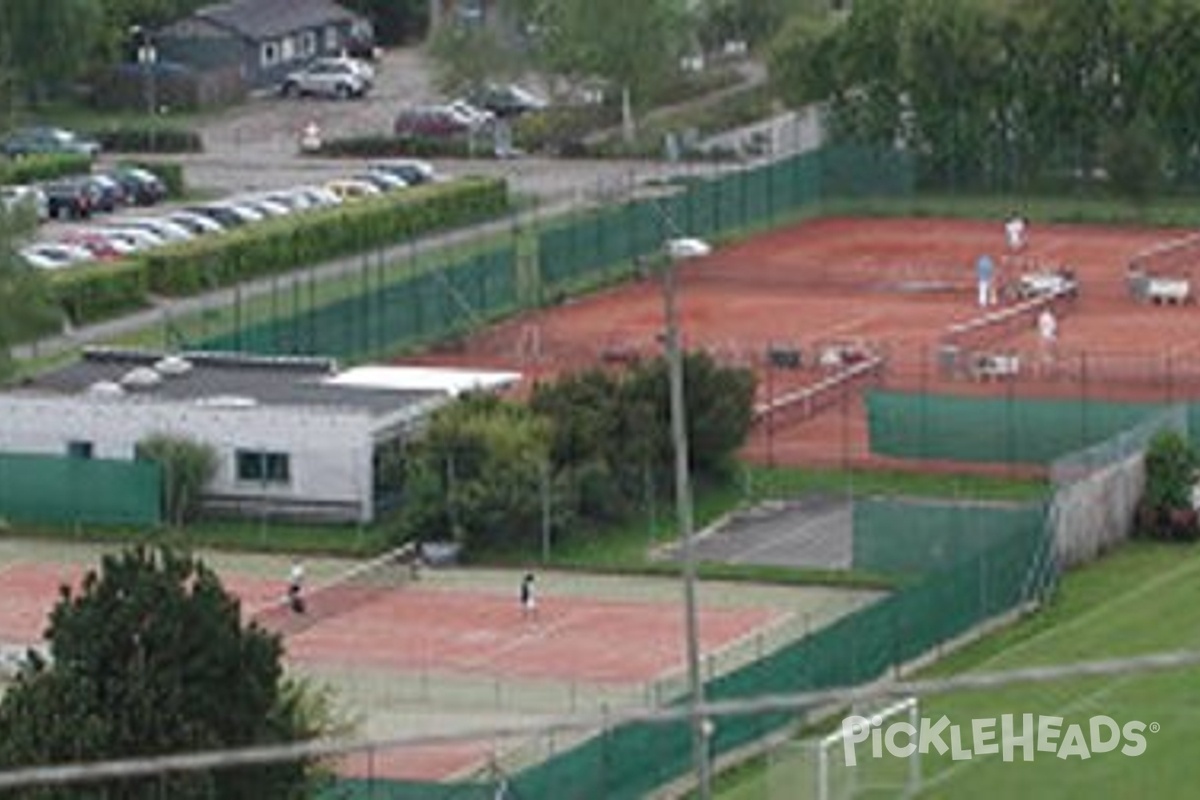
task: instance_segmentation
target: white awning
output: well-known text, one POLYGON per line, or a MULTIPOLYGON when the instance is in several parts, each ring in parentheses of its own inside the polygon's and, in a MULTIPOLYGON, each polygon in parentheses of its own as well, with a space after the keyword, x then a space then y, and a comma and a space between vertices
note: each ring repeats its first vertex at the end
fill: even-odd
POLYGON ((474 370, 454 368, 406 366, 361 366, 346 370, 323 381, 332 385, 406 391, 441 391, 453 396, 472 390, 493 390, 505 388, 519 382, 522 376, 517 372, 490 370, 474 370))

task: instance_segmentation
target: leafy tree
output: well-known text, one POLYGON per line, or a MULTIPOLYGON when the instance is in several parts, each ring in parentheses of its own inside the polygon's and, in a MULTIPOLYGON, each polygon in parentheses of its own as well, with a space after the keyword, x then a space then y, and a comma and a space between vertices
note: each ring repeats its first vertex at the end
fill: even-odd
POLYGON ((439 28, 429 42, 428 49, 435 71, 434 80, 439 89, 449 94, 462 94, 471 88, 488 82, 514 78, 522 71, 524 60, 521 54, 505 44, 493 27, 446 25, 439 28))
POLYGON ((52 96, 62 94, 87 67, 98 35, 103 34, 102 9, 98 0, 5 0, 0 5, 0 30, 8 31, 11 62, 15 80, 24 91, 26 101, 37 106, 52 96))
MULTIPOLYGON (((546 486, 550 437, 548 425, 525 406, 500 400, 492 395, 470 395, 436 413, 421 438, 410 450, 403 530, 409 536, 421 538, 452 538, 469 547, 488 547, 519 542, 536 542, 542 529, 543 491, 554 491, 554 485, 546 486)), ((562 502, 552 502, 553 507, 561 510, 562 502)))
POLYGON ((1146 116, 1141 115, 1127 125, 1111 131, 1104 143, 1104 162, 1113 189, 1121 196, 1138 206, 1144 206, 1154 191, 1160 186, 1163 175, 1162 150, 1152 124, 1146 116))
POLYGON ((680 60, 692 42, 691 17, 685 0, 611 0, 603 4, 590 0, 533 0, 522 5, 523 20, 535 33, 532 38, 533 52, 540 66, 547 72, 563 76, 570 80, 597 78, 607 81, 628 97, 626 129, 631 130, 634 115, 649 105, 658 90, 677 76, 680 60))
POLYGON ((1192 488, 1195 483, 1200 462, 1200 457, 1183 436, 1167 430, 1155 436, 1151 441, 1145 457, 1146 482, 1143 496, 1139 504, 1137 516, 1137 534, 1148 538, 1193 541, 1200 537, 1200 525, 1192 505, 1192 488))
POLYGON ((150 436, 137 444, 138 457, 157 462, 162 468, 164 509, 168 521, 173 525, 181 527, 196 516, 200 510, 202 493, 215 474, 217 466, 217 455, 211 446, 182 437, 159 434, 150 436))
POLYGON ((376 40, 382 44, 396 44, 424 37, 429 25, 429 0, 340 0, 340 4, 365 16, 372 21, 375 30, 376 40))
MULTIPOLYGON (((319 735, 328 722, 307 686, 286 681, 281 662, 283 647, 279 637, 252 624, 243 627, 238 603, 202 561, 167 550, 137 548, 104 558, 98 571, 89 571, 78 589, 63 587, 46 632, 51 658, 32 657, 0 702, 0 769, 291 742, 319 735)), ((303 761, 278 765, 175 774, 109 784, 15 791, 5 796, 46 800, 134 800, 142 798, 298 798, 307 796, 315 765, 303 761)))
POLYGON ((11 355, 11 348, 14 344, 55 330, 60 324, 61 312, 54 300, 51 288, 42 273, 27 264, 15 254, 16 243, 35 223, 32 209, 16 209, 8 212, 0 206, 0 309, 4 309, 0 316, 0 380, 10 377, 16 365, 11 355))

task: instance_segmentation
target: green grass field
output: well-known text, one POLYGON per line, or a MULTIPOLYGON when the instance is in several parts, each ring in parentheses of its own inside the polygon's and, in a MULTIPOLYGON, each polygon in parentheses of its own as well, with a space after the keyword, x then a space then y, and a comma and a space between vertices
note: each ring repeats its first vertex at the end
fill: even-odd
MULTIPOLYGON (((1158 800, 1195 797, 1200 768, 1194 745, 1200 738, 1200 668, 1166 672, 1013 686, 1000 690, 932 696, 921 701, 921 716, 935 721, 943 715, 963 729, 964 746, 970 747, 971 720, 1027 713, 1063 717, 1058 743, 1071 724, 1079 724, 1086 740, 1090 717, 1104 714, 1122 725, 1134 720, 1159 726, 1158 732, 1145 732, 1145 752, 1132 758, 1117 751, 1061 758, 1052 752, 1035 752, 1033 762, 1023 762, 1020 748, 1012 762, 993 754, 955 761, 949 754, 922 756, 922 799, 984 798, 1033 800, 1075 798, 1125 798, 1151 796, 1158 800)), ((1126 547, 1097 564, 1066 576, 1057 599, 1041 613, 972 645, 922 673, 923 678, 977 671, 993 671, 1186 649, 1200 649, 1200 547, 1135 544, 1126 547)), ((723 800, 783 800, 809 794, 796 792, 798 777, 779 780, 782 775, 795 773, 797 765, 776 757, 771 768, 746 769, 718 795, 723 800)), ((870 763, 868 745, 859 745, 859 785, 872 783, 872 775, 900 774, 895 764, 870 763)), ((854 797, 858 800, 900 796, 899 786, 895 790, 831 794, 829 799, 854 797)))

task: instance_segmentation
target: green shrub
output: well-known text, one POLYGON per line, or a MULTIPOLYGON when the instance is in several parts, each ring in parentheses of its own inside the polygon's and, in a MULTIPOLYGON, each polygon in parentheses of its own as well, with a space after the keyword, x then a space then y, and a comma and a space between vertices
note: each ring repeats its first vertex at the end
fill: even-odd
POLYGON ((139 262, 119 262, 83 266, 51 273, 51 288, 73 324, 82 324, 110 317, 146 306, 146 285, 144 265, 139 262))
POLYGON ((11 160, 0 160, 0 184, 25 184, 43 181, 63 176, 88 173, 91 169, 91 159, 84 155, 68 154, 47 154, 26 156, 11 160))
POLYGON ((1138 536, 1152 539, 1193 541, 1200 537, 1200 525, 1192 505, 1192 488, 1195 482, 1197 469, 1200 465, 1200 456, 1182 435, 1169 431, 1156 435, 1152 440, 1145 456, 1146 481, 1144 493, 1139 504, 1136 523, 1138 536))
POLYGON ((189 129, 151 124, 140 126, 125 124, 92 131, 91 135, 101 144, 105 151, 132 153, 197 153, 203 151, 203 143, 199 132, 189 129))
POLYGON ((218 462, 216 451, 209 444, 167 434, 153 434, 137 443, 136 452, 138 458, 155 462, 161 466, 163 477, 163 503, 166 520, 175 527, 181 527, 196 517, 200 511, 202 494, 216 473, 218 462))
POLYGON ((314 155, 326 157, 375 158, 400 157, 450 157, 491 156, 495 153, 489 137, 480 137, 473 143, 465 139, 401 138, 390 135, 368 135, 327 140, 316 151, 308 151, 314 155))
POLYGON ((202 238, 173 247, 150 251, 136 261, 144 267, 148 287, 154 292, 173 296, 188 295, 255 277, 279 272, 376 247, 393 245, 417 235, 462 225, 494 216, 507 208, 507 187, 502 179, 469 178, 452 183, 422 186, 321 211, 309 212, 301 218, 280 218, 239 229, 217 237, 202 238))

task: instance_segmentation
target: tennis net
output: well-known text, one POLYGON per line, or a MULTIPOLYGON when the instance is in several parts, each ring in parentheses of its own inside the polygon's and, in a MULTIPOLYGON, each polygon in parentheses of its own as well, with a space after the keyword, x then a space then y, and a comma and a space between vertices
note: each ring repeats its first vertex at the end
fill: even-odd
POLYGON ((1061 314, 1069 305, 1072 295, 1064 290, 1036 296, 1013 306, 980 316, 963 323, 952 325, 945 330, 942 337, 942 345, 951 347, 961 352, 985 351, 1024 333, 1035 330, 1038 316, 1047 308, 1061 314))
POLYGON ((354 567, 299 594, 300 607, 281 591, 280 599, 254 611, 251 615, 252 620, 262 626, 285 635, 300 633, 325 620, 349 613, 374 601, 383 595, 402 587, 416 578, 419 567, 418 551, 414 543, 409 543, 354 567))
POLYGON ((831 408, 839 407, 848 402, 863 386, 875 382, 881 374, 884 362, 883 356, 871 355, 859 361, 847 364, 813 385, 795 390, 756 406, 754 413, 755 425, 768 424, 777 428, 798 424, 810 419, 831 408))
POLYGON ((1192 235, 1161 243, 1138 252, 1130 260, 1128 265, 1130 270, 1152 275, 1164 275, 1189 272, 1200 260, 1200 235, 1192 235))

